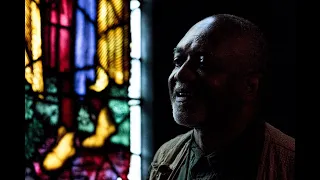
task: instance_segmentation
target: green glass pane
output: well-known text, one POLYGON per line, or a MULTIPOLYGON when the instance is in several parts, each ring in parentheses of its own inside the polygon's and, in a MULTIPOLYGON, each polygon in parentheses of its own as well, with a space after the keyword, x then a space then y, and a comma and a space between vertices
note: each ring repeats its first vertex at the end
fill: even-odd
POLYGON ((127 102, 128 101, 118 100, 110 100, 109 102, 109 106, 111 110, 111 112, 114 118, 116 123, 119 123, 123 121, 128 115, 130 111, 129 106, 127 102))
POLYGON ((56 78, 46 78, 45 83, 46 91, 49 93, 53 93, 53 94, 58 92, 58 90, 56 84, 57 83, 56 80, 57 82, 56 78))
POLYGON ((124 86, 119 87, 121 86, 112 85, 114 86, 110 86, 110 95, 113 97, 127 97, 128 93, 128 87, 124 86))
POLYGON ((30 84, 26 82, 25 85, 25 91, 29 91, 31 89, 31 85, 30 84))
POLYGON ((78 121, 78 129, 81 131, 86 132, 93 133, 95 128, 93 123, 90 119, 90 115, 87 109, 86 109, 82 107, 81 107, 79 111, 77 119, 78 121))
POLYGON ((26 133, 25 136, 25 157, 26 159, 30 159, 35 151, 35 149, 34 145, 32 141, 32 137, 31 139, 26 133))
POLYGON ((25 120, 31 120, 33 116, 34 113, 32 108, 33 102, 33 101, 32 97, 26 94, 25 95, 25 120))
POLYGON ((47 78, 45 81, 46 92, 50 94, 45 96, 45 100, 50 102, 53 103, 58 103, 59 101, 59 100, 56 94, 58 93, 58 89, 56 84, 57 82, 56 83, 56 78, 47 78))
POLYGON ((25 120, 31 120, 33 116, 34 113, 32 108, 33 102, 34 101, 32 96, 29 95, 31 89, 31 85, 27 82, 25 82, 25 120))
POLYGON ((25 155, 26 159, 29 159, 33 157, 34 153, 36 150, 36 143, 39 143, 43 137, 44 135, 43 125, 42 125, 40 121, 35 118, 33 118, 32 122, 29 123, 28 126, 27 130, 25 132, 25 155))
POLYGON ((48 94, 45 98, 46 101, 53 103, 58 103, 59 100, 57 96, 49 95, 48 94))
POLYGON ((119 124, 118 129, 118 133, 112 136, 110 140, 111 140, 112 143, 119 144, 123 145, 127 147, 130 145, 130 123, 129 119, 128 119, 119 124))
POLYGON ((51 125, 57 125, 59 117, 59 106, 56 104, 51 104, 39 101, 39 102, 36 103, 36 110, 41 116, 43 120, 49 121, 51 125))
POLYGON ((35 107, 35 111, 40 115, 42 120, 47 121, 52 125, 57 125, 59 118, 59 109, 58 102, 59 102, 58 98, 55 94, 57 93, 56 80, 56 78, 49 78, 45 79, 45 91, 48 93, 50 93, 50 95, 45 95, 44 99, 45 101, 46 102, 40 101, 36 102, 35 107))

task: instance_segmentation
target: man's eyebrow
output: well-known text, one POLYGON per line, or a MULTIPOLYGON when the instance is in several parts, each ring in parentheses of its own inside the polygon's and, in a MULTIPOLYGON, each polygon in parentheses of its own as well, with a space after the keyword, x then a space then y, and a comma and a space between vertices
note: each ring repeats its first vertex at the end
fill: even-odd
POLYGON ((173 54, 180 53, 182 52, 182 48, 177 47, 173 49, 173 54))
MULTIPOLYGON (((192 55, 200 55, 211 56, 213 55, 212 52, 208 52, 203 49, 199 49, 198 51, 190 52, 192 55)), ((186 53, 183 48, 179 47, 177 47, 173 49, 173 54, 179 54, 184 55, 182 54, 186 53)))

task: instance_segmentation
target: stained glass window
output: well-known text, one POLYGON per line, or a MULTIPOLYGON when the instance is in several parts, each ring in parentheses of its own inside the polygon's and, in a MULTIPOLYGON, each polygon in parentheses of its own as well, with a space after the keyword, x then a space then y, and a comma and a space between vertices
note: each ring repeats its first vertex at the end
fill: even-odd
POLYGON ((140 90, 140 2, 135 0, 25 0, 25 151, 26 167, 25 176, 37 179, 106 179, 112 180, 141 179, 141 125, 140 90))

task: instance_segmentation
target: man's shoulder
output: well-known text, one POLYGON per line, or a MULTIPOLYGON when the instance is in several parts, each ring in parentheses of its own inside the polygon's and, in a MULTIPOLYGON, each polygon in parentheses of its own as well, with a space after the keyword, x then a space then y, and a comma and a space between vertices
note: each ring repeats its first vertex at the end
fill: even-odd
POLYGON ((175 137, 164 143, 158 150, 158 151, 165 152, 171 151, 180 147, 182 148, 183 145, 188 141, 190 136, 191 136, 192 130, 188 131, 188 132, 178 135, 175 137))
POLYGON ((270 144, 282 150, 282 151, 286 151, 289 153, 295 153, 295 139, 292 137, 284 133, 280 130, 268 123, 267 122, 265 126, 266 128, 266 137, 269 141, 270 144))
POLYGON ((186 149, 188 143, 191 138, 190 138, 193 131, 191 130, 183 134, 178 135, 170 140, 161 145, 159 149, 156 152, 150 166, 149 173, 150 179, 155 179, 155 177, 159 175, 159 171, 160 172, 160 176, 164 176, 162 178, 158 177, 157 179, 167 178, 167 177, 171 172, 177 165, 184 156, 184 153, 186 149))
POLYGON ((164 159, 170 159, 176 156, 190 139, 190 137, 193 131, 191 130, 183 134, 178 135, 170 140, 161 145, 159 149, 157 150, 155 155, 154 158, 154 162, 162 161, 164 159))
POLYGON ((294 179, 295 165, 295 139, 289 136, 273 126, 268 123, 265 123, 265 135, 264 148, 261 161, 262 162, 260 166, 258 178, 256 179, 265 179, 266 175, 270 179, 281 179, 285 180, 294 179))

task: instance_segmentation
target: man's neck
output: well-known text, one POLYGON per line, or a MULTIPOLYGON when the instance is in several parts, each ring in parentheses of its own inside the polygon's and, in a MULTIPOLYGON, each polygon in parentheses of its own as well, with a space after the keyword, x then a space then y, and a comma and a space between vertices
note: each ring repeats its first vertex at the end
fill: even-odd
POLYGON ((252 113, 243 113, 241 117, 233 119, 232 123, 230 123, 223 128, 218 129, 218 128, 208 126, 201 128, 195 128, 193 133, 194 139, 196 143, 205 154, 209 154, 216 151, 218 152, 231 145, 236 139, 242 135, 251 124, 254 124, 257 119, 256 118, 252 113))

